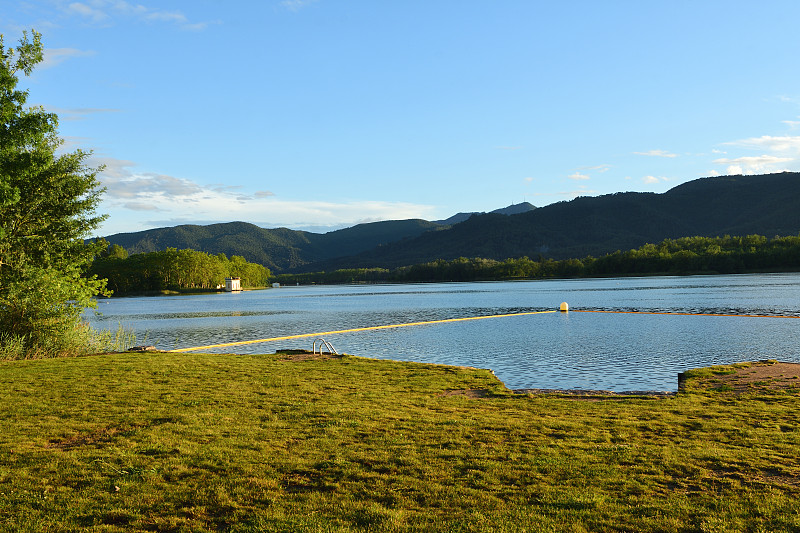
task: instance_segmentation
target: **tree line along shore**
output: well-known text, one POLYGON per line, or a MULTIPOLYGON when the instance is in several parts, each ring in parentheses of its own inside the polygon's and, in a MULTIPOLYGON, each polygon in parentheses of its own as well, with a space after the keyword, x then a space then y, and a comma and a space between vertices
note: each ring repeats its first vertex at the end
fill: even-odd
POLYGON ((224 286, 225 278, 239 277, 242 286, 250 288, 268 286, 271 274, 270 270, 262 265, 246 261, 243 257, 234 255, 229 258, 223 253, 213 255, 205 252, 188 249, 180 250, 171 248, 161 251, 129 255, 121 246, 112 244, 94 260, 89 270, 89 275, 108 280, 106 285, 115 294, 126 294, 152 291, 217 289, 224 286))
POLYGON ((214 290, 223 285, 225 277, 240 277, 243 288, 267 287, 272 281, 284 284, 323 284, 401 282, 471 281, 654 275, 718 274, 797 271, 800 267, 800 236, 766 238, 757 234, 741 237, 690 237, 665 240, 657 244, 646 244, 636 249, 611 253, 597 258, 588 256, 581 259, 511 258, 503 261, 481 258, 460 258, 452 260, 440 260, 392 269, 380 268, 354 268, 322 272, 273 274, 265 266, 247 261, 244 257, 214 254, 188 249, 180 250, 174 249, 129 255, 120 245, 112 244, 94 260, 88 274, 108 281, 108 288, 118 295, 175 290, 214 290))
POLYGON ((756 272, 788 272, 800 270, 800 236, 766 238, 757 234, 741 237, 690 237, 664 240, 657 244, 646 244, 636 249, 611 253, 597 258, 590 256, 579 259, 556 260, 545 258, 532 259, 528 257, 510 258, 503 261, 480 258, 460 258, 452 260, 439 260, 395 269, 373 268, 340 269, 335 271, 275 275, 272 280, 286 284, 377 282, 480 281, 528 279, 633 276, 644 275, 726 274, 756 272))

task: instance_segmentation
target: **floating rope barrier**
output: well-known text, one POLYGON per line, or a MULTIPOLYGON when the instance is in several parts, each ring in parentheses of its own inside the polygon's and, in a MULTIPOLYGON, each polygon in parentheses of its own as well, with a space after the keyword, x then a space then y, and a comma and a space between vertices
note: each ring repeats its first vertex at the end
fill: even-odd
POLYGON ((765 315, 743 314, 730 314, 708 313, 673 312, 647 311, 629 311, 607 310, 579 310, 573 309, 569 312, 596 313, 621 314, 639 314, 662 315, 687 316, 729 317, 756 318, 800 318, 800 316, 788 315, 765 315))
POLYGON ((253 340, 233 342, 178 349, 168 350, 168 352, 185 352, 226 347, 268 342, 294 339, 310 337, 319 337, 328 335, 386 329, 434 324, 497 318, 556 313, 556 309, 555 310, 539 311, 471 317, 456 318, 388 325, 374 326, 341 330, 292 335, 253 340))
POLYGON ((406 327, 475 320, 555 313, 559 312, 621 314, 636 314, 659 315, 687 316, 726 317, 757 318, 800 318, 800 316, 788 315, 723 314, 719 313, 701 313, 679 312, 606 310, 576 309, 570 310, 566 303, 562 303, 559 310, 552 310, 468 317, 434 320, 397 324, 374 326, 322 332, 309 333, 233 342, 169 350, 176 353, 236 346, 286 340, 337 334, 406 327))

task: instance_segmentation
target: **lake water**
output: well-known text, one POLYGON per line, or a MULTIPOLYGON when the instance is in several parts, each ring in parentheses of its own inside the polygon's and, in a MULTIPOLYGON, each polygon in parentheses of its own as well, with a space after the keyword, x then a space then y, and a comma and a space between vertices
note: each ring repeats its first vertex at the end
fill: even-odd
MULTIPOLYGON (((800 363, 800 317, 800 294, 800 274, 768 274, 762 275, 663 277, 466 283, 281 287, 267 290, 180 296, 113 298, 99 301, 98 315, 88 310, 85 317, 98 329, 116 330, 119 324, 136 331, 139 343, 153 344, 161 350, 382 325, 557 309, 561 302, 567 302, 572 310, 636 311, 741 315, 772 315, 768 318, 570 312, 494 318, 323 336, 340 352, 367 357, 490 368, 510 388, 555 388, 676 391, 678 373, 694 367, 766 359, 800 363)), ((299 348, 310 349, 314 337, 207 350, 222 353, 274 353, 276 349, 299 348)))

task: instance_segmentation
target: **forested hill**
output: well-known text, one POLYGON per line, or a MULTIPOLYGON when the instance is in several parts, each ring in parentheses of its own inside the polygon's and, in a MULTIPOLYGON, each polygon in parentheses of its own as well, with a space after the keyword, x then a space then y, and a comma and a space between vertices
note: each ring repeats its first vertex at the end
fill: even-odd
POLYGON ((391 268, 442 259, 454 259, 460 257, 479 257, 502 260, 511 257, 548 257, 559 259, 602 254, 685 236, 710 236, 759 234, 770 237, 800 234, 800 173, 786 173, 752 176, 728 176, 698 179, 678 186, 665 193, 619 193, 595 197, 582 197, 511 216, 493 214, 475 215, 445 231, 423 234, 416 238, 380 247, 351 257, 304 266, 304 271, 360 267, 376 267, 391 268))
MULTIPOLYGON (((354 226, 322 234, 293 230, 285 228, 267 229, 245 222, 235 222, 206 225, 185 225, 112 235, 105 238, 112 244, 120 245, 132 254, 166 250, 167 248, 190 249, 213 254, 223 253, 229 256, 238 255, 251 262, 259 263, 276 272, 299 268, 307 264, 340 257, 351 256, 386 244, 416 237, 427 231, 447 229, 453 222, 444 221, 432 222, 419 219, 409 219, 358 224, 354 226)), ((531 211, 536 207, 524 201, 492 212, 510 214, 531 211)), ((465 219, 476 213, 461 213, 450 218, 465 219)))
POLYGON ((400 220, 360 224, 352 227, 323 234, 292 230, 285 228, 267 229, 243 222, 220 223, 203 226, 199 225, 183 225, 137 232, 115 234, 105 238, 112 244, 118 244, 132 254, 159 251, 169 248, 184 249, 188 248, 213 254, 223 253, 229 256, 238 255, 251 262, 259 263, 277 272, 298 267, 308 263, 343 256, 353 255, 387 243, 417 236, 426 231, 443 228, 440 224, 421 220, 400 220))

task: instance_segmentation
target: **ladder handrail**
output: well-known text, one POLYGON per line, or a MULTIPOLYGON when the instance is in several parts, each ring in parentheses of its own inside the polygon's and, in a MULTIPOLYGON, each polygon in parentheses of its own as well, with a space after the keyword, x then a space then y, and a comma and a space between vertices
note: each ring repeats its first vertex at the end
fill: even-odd
POLYGON ((316 354, 316 345, 318 340, 320 344, 318 349, 320 349, 319 354, 322 355, 323 346, 327 348, 330 354, 340 355, 334 348, 331 343, 320 337, 314 340, 312 344, 312 354, 316 354))

